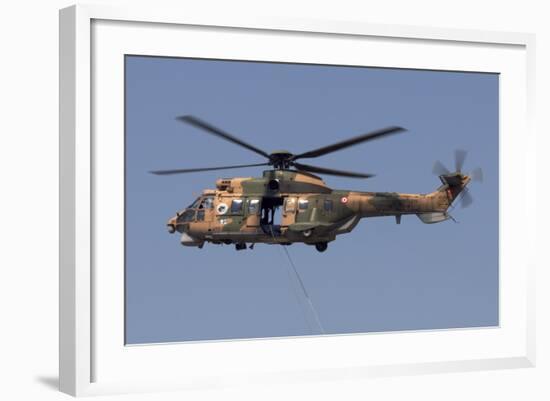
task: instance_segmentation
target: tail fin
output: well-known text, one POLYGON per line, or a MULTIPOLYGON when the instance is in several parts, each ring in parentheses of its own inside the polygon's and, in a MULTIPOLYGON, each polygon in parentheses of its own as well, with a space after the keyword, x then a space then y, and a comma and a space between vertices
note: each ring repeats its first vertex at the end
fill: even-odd
POLYGON ((458 173, 443 174, 439 176, 443 184, 433 193, 434 197, 434 212, 416 214, 422 222, 426 224, 430 224, 442 222, 453 218, 448 213, 448 209, 464 190, 471 180, 469 176, 458 173))
POLYGON ((444 193, 447 199, 448 203, 446 209, 458 198, 460 194, 464 191, 471 180, 470 176, 459 173, 453 173, 451 174, 440 175, 440 179, 443 184, 439 189, 438 187, 438 192, 444 193))

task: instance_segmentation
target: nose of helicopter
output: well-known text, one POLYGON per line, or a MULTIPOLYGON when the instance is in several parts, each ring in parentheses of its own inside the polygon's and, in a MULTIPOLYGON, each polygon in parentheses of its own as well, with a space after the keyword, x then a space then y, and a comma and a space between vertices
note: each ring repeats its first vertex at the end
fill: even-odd
POLYGON ((177 217, 178 216, 173 216, 167 223, 167 229, 170 234, 172 234, 176 231, 177 217))
POLYGON ((189 227, 189 223, 193 220, 196 210, 188 208, 176 213, 176 215, 169 219, 166 225, 167 229, 170 234, 177 232, 183 233, 187 231, 189 227))

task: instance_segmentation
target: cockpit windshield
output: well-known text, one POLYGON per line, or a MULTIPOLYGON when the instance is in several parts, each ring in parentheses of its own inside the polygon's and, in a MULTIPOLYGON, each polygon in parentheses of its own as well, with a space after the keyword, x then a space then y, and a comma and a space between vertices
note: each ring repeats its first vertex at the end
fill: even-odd
POLYGON ((192 204, 188 206, 188 209, 194 209, 198 208, 199 205, 201 201, 201 198, 200 197, 196 199, 192 204))
POLYGON ((210 196, 206 196, 204 197, 200 197, 195 200, 192 204, 187 207, 187 209, 212 209, 213 207, 214 201, 214 197, 210 196))
POLYGON ((184 223, 193 221, 195 217, 195 210, 186 209, 182 214, 178 216, 178 223, 184 223))
POLYGON ((214 198, 212 197, 206 197, 204 198, 203 198, 201 203, 199 207, 201 209, 209 209, 213 208, 214 198))

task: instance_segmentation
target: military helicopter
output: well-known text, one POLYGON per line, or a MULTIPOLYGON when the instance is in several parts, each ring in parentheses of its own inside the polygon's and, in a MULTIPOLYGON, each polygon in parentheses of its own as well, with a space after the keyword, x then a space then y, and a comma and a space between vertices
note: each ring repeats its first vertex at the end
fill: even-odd
POLYGON ((245 148, 268 159, 263 163, 198 168, 151 171, 155 175, 168 175, 261 166, 271 166, 261 177, 233 178, 221 178, 217 180, 215 189, 206 189, 195 201, 167 221, 168 233, 181 233, 181 245, 202 248, 206 241, 215 244, 235 244, 235 250, 252 249, 256 243, 288 245, 302 243, 315 246, 318 252, 324 252, 330 242, 335 240, 338 235, 351 232, 362 217, 393 216, 399 225, 403 215, 417 215, 423 223, 429 224, 442 222, 452 218, 448 211, 455 200, 460 197, 464 208, 473 202, 467 187, 471 180, 483 180, 480 167, 468 175, 461 172, 467 153, 462 150, 455 151, 455 171, 451 172, 438 160, 433 169, 443 184, 433 192, 425 194, 408 194, 392 192, 366 192, 331 189, 314 173, 355 178, 371 178, 372 174, 338 170, 299 163, 299 159, 315 158, 362 143, 405 132, 404 128, 396 126, 387 127, 297 155, 283 149, 268 153, 196 117, 188 115, 177 119, 203 131, 245 148))

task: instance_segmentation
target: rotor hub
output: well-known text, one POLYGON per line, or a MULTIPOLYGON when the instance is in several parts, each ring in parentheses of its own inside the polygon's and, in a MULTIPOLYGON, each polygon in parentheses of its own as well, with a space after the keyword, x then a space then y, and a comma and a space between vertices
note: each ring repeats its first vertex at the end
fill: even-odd
POLYGON ((274 168, 279 170, 288 169, 291 165, 292 160, 294 155, 286 150, 280 150, 272 152, 269 156, 269 162, 274 168))

